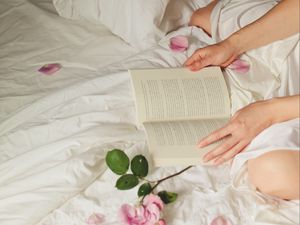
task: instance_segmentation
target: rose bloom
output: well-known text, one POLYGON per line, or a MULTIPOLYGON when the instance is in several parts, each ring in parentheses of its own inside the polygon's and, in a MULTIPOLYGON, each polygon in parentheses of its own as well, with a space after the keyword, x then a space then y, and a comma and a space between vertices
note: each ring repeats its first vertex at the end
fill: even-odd
POLYGON ((153 194, 149 194, 144 198, 143 203, 143 204, 136 207, 126 204, 122 205, 122 206, 119 213, 120 218, 123 223, 129 225, 157 225, 155 224, 165 225, 165 221, 164 220, 160 220, 160 213, 163 208, 164 205, 159 196, 153 194))

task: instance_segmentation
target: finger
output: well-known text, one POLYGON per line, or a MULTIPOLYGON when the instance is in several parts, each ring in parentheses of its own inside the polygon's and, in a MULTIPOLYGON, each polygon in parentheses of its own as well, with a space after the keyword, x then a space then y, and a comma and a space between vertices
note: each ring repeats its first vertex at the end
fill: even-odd
POLYGON ((197 71, 211 64, 209 60, 206 58, 201 59, 200 61, 196 61, 193 65, 191 69, 193 71, 197 71))
POLYGON ((188 68, 193 71, 197 71, 201 69, 202 67, 203 69, 203 67, 201 63, 201 61, 197 61, 188 68))
POLYGON ((198 61, 202 61, 205 55, 205 48, 201 48, 203 49, 199 49, 195 51, 192 55, 192 56, 189 57, 184 64, 184 66, 188 66, 193 64, 194 63, 198 61))
POLYGON ((231 137, 226 140, 226 141, 219 145, 215 148, 206 154, 204 155, 203 160, 205 162, 207 162, 215 158, 228 151, 240 142, 236 139, 232 137, 231 137))
POLYGON ((184 66, 190 66, 191 65, 199 59, 199 55, 198 55, 197 51, 193 53, 193 55, 188 58, 184 64, 184 66))
POLYGON ((222 155, 217 158, 213 163, 215 165, 219 165, 231 159, 236 155, 242 151, 247 147, 248 143, 244 141, 242 142, 240 142, 228 151, 226 152, 222 155))
POLYGON ((219 140, 228 135, 231 134, 232 130, 232 127, 230 123, 215 131, 206 137, 201 140, 198 144, 198 147, 202 148, 214 142, 219 140))

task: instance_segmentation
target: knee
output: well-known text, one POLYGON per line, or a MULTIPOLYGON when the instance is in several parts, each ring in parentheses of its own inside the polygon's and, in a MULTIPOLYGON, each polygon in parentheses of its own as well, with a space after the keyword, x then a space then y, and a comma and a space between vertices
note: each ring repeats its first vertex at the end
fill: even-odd
POLYGON ((299 199, 299 152, 286 151, 282 150, 283 151, 277 150, 279 151, 273 151, 262 155, 257 158, 248 161, 248 171, 250 182, 254 185, 263 193, 276 196, 285 199, 299 199))
POLYGON ((210 19, 211 9, 207 7, 205 7, 197 10, 193 13, 190 19, 189 25, 196 26, 202 28, 207 34, 211 35, 211 30, 210 19))

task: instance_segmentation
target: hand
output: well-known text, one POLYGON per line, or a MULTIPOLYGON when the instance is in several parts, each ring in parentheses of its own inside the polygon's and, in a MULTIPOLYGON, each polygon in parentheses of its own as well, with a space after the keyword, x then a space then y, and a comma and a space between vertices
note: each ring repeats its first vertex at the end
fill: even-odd
POLYGON ((236 48, 232 45, 230 41, 226 40, 216 44, 201 48, 195 51, 191 57, 187 59, 187 60, 184 64, 184 66, 189 68, 190 70, 195 71, 199 70, 204 67, 211 65, 215 65, 223 67, 226 67, 234 61, 238 56, 236 48))
POLYGON ((268 127, 273 123, 272 113, 270 107, 269 101, 258 101, 260 102, 253 103, 247 106, 236 112, 227 125, 217 130, 199 142, 198 147, 204 147, 208 145, 221 139, 225 139, 224 142, 219 145, 215 148, 209 152, 203 157, 203 161, 206 162, 214 160, 213 165, 219 165, 228 160, 232 158, 237 154, 242 151, 259 133, 268 127))

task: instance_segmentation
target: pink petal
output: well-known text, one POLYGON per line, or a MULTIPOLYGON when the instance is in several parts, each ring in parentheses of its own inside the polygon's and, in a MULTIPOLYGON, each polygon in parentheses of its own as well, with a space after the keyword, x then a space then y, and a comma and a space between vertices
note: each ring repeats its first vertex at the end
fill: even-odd
POLYGON ((188 38, 185 36, 180 35, 178 36, 172 37, 170 40, 170 46, 169 46, 172 51, 175 52, 181 52, 185 51, 188 47, 189 43, 188 42, 188 38))
POLYGON ((234 61, 233 60, 232 64, 229 65, 228 68, 238 73, 243 74, 247 73, 249 71, 250 67, 249 63, 247 61, 239 59, 238 59, 234 61))
POLYGON ((136 211, 135 207, 132 206, 128 204, 123 204, 120 209, 119 212, 119 217, 120 221, 124 224, 131 224, 132 220, 136 215, 136 211))
POLYGON ((53 63, 51 64, 47 64, 41 67, 38 71, 42 73, 47 75, 51 75, 56 72, 61 68, 61 65, 58 63, 53 63))
POLYGON ((92 216, 91 214, 87 220, 87 224, 92 225, 98 225, 102 224, 105 220, 104 218, 106 217, 102 214, 100 213, 93 213, 92 216))
POLYGON ((159 210, 162 210, 164 206, 164 205, 161 199, 158 195, 151 194, 147 194, 149 195, 146 195, 143 201, 143 205, 147 207, 149 207, 149 206, 154 204, 159 210))
POLYGON ((161 219, 158 221, 158 225, 166 225, 166 223, 164 219, 161 219))
POLYGON ((211 221, 211 225, 231 225, 231 222, 226 219, 222 216, 217 216, 219 217, 214 218, 212 222, 211 221))

